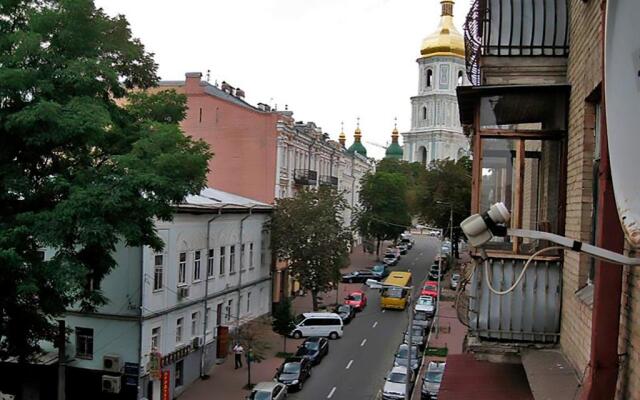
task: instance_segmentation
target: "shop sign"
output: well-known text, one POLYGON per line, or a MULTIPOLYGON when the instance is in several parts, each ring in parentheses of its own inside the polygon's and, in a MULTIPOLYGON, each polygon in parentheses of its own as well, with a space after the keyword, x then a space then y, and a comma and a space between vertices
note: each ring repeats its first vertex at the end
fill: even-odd
POLYGON ((166 371, 162 371, 161 392, 162 393, 161 400, 171 400, 170 397, 170 371, 168 370, 164 370, 166 371))

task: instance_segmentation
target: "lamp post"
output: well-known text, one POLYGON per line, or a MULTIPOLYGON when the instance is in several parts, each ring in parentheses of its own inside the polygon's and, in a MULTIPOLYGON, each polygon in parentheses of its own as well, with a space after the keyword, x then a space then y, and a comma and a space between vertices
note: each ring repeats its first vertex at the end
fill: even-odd
MULTIPOLYGON (((410 311, 409 320, 408 340, 407 369, 407 375, 405 393, 405 400, 411 400, 411 378, 413 374, 411 366, 411 354, 414 310, 413 306, 409 304, 410 311)), ((392 288, 399 288, 410 291, 409 293, 413 294, 413 286, 405 286, 393 285, 379 282, 373 279, 367 279, 366 284, 369 288, 375 289, 392 288)))

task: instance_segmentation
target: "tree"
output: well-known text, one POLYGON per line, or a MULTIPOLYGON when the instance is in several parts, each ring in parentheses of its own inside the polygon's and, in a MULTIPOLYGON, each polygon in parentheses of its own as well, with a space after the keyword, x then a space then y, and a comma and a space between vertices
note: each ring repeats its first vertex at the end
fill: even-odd
POLYGON ((349 244, 352 238, 350 230, 344 227, 342 212, 347 206, 341 194, 327 187, 321 187, 317 190, 302 190, 293 198, 281 199, 277 201, 271 223, 272 249, 279 260, 288 261, 291 274, 299 280, 302 287, 311 292, 314 312, 318 310, 318 294, 330 290, 332 283, 340 279, 340 269, 347 265, 349 244))
POLYGON ((411 216, 420 215, 421 207, 420 197, 423 191, 423 187, 426 171, 423 164, 416 162, 411 163, 401 160, 385 158, 379 161, 375 170, 379 172, 397 173, 403 175, 406 179, 407 183, 406 196, 408 209, 411 216))
POLYGON ((186 97, 171 93, 155 95, 137 94, 125 99, 130 89, 151 87, 157 83, 156 64, 137 39, 133 39, 124 16, 109 17, 90 0, 11 0, 0 4, 0 186, 0 359, 16 355, 23 361, 39 349, 38 340, 54 340, 56 332, 55 319, 76 303, 86 310, 91 310, 107 301, 99 290, 101 280, 116 265, 112 255, 118 241, 130 246, 148 245, 157 250, 163 248, 154 228, 154 219, 170 220, 175 203, 181 202, 186 194, 199 192, 204 185, 210 153, 206 144, 183 136, 177 123, 185 116, 186 97), (42 258, 44 248, 54 251, 53 257, 42 258))
POLYGON ((247 383, 246 387, 250 389, 252 387, 251 376, 251 363, 256 362, 261 363, 265 358, 266 351, 270 349, 269 343, 264 340, 264 319, 251 321, 241 326, 238 331, 237 336, 245 351, 245 355, 247 366, 247 383))
POLYGON ((288 297, 284 297, 274 307, 272 318, 272 327, 274 332, 282 336, 283 336, 283 354, 286 353, 286 341, 287 337, 292 331, 295 326, 294 319, 291 308, 291 302, 288 297))
POLYGON ((404 175, 397 173, 391 173, 377 170, 374 174, 368 173, 362 179, 359 196, 361 207, 358 211, 356 220, 359 232, 365 237, 369 237, 377 239, 376 253, 379 257, 380 243, 385 240, 394 240, 411 225, 411 220, 406 197, 407 187, 407 181, 404 175))
POLYGON ((457 255, 457 245, 459 233, 458 227, 461 221, 470 215, 471 190, 471 172, 472 166, 470 158, 464 157, 457 161, 449 160, 437 160, 431 163, 424 178, 422 201, 422 218, 427 222, 443 229, 450 229, 450 217, 453 213, 453 234, 454 238, 453 249, 457 255))

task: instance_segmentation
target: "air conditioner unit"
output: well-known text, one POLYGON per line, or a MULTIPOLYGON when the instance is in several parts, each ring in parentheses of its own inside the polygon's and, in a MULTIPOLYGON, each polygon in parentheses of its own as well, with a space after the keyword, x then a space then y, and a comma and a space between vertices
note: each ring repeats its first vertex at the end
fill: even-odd
POLYGON ((204 341, 203 338, 204 337, 199 336, 198 337, 194 337, 192 340, 192 347, 195 349, 197 349, 202 346, 204 341))
POLYGON ((178 298, 181 299, 189 297, 189 288, 187 287, 181 287, 179 288, 178 289, 178 298))
POLYGON ((121 360, 120 356, 116 355, 104 355, 103 358, 103 370, 111 372, 120 372, 121 370, 121 360))
POLYGON ((121 379, 119 376, 115 376, 103 375, 102 378, 102 392, 109 393, 119 393, 121 388, 121 379))

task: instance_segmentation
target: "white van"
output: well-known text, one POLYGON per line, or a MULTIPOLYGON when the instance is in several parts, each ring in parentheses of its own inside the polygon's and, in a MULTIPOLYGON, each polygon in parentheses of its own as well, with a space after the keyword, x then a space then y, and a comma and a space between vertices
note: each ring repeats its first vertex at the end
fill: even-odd
POLYGON ((291 333, 294 338, 317 336, 329 337, 331 339, 336 339, 343 336, 343 322, 339 315, 335 313, 324 313, 313 312, 311 313, 304 313, 295 317, 294 322, 295 326, 291 333))

